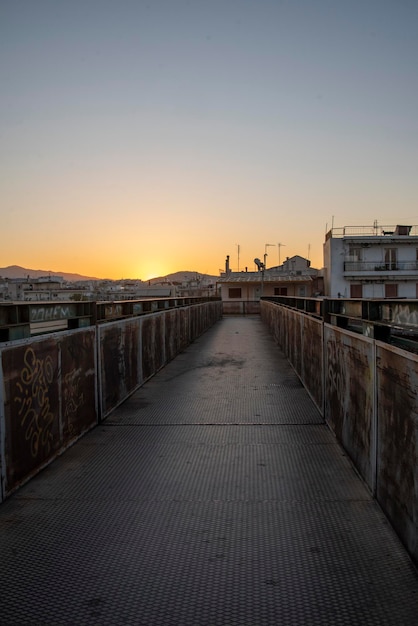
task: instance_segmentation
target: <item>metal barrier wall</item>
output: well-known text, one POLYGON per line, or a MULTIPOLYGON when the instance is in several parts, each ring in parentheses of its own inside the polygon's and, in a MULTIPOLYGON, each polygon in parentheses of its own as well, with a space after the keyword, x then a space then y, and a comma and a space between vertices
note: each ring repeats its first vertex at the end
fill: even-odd
POLYGON ((99 377, 101 417, 104 418, 131 394, 221 317, 221 302, 209 304, 202 304, 170 310, 127 320, 120 320, 98 326, 100 363, 99 377))
POLYGON ((63 450, 97 423, 96 328, 91 328, 18 341, 0 350, 2 378, 0 397, 2 499, 8 495, 47 464, 63 450))
POLYGON ((327 324, 308 315, 264 300, 261 306, 261 316, 312 397, 323 389, 323 408, 320 401, 316 403, 327 423, 347 452, 359 472, 384 511, 414 560, 418 563, 418 355, 376 340, 327 324), (323 367, 317 363, 323 358, 323 367), (318 371, 322 375, 319 382, 318 371))
POLYGON ((260 300, 254 301, 231 300, 229 301, 223 301, 223 315, 247 315, 260 314, 260 300))
POLYGON ((418 356, 398 348, 376 341, 377 430, 377 500, 416 561, 418 561, 418 383, 418 356))
POLYGON ((261 308, 261 319, 266 323, 279 346, 294 368, 318 409, 323 413, 323 323, 319 320, 282 306, 263 300, 261 308))
POLYGON ((182 307, 111 322, 78 330, 68 331, 14 341, 0 347, 0 441, 1 501, 48 464, 81 436, 109 414, 112 410, 222 316, 221 301, 213 301, 182 307))
POLYGON ((351 458, 359 472, 373 493, 376 491, 376 482, 375 462, 376 454, 375 443, 376 439, 375 406, 375 341, 360 335, 325 324, 324 329, 325 381, 325 391, 324 416, 326 421, 351 458))

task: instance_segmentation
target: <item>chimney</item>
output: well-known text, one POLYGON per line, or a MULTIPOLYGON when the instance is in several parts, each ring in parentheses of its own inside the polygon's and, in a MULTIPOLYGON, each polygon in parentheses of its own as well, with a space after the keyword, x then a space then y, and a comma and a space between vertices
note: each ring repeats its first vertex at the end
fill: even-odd
POLYGON ((230 273, 229 258, 230 258, 229 255, 227 255, 225 264, 225 268, 226 274, 229 274, 230 273))

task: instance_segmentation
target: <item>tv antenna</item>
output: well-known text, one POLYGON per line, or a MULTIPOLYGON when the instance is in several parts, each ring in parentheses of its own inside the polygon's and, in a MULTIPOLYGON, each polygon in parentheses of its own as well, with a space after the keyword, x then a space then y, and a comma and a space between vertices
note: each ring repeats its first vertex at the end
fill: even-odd
POLYGON ((272 247, 276 244, 272 244, 266 243, 265 245, 264 262, 264 267, 266 267, 266 260, 268 255, 267 253, 267 249, 268 247, 272 247))
POLYGON ((277 244, 278 248, 278 252, 279 264, 280 267, 281 254, 280 251, 281 247, 285 246, 285 244, 279 243, 277 244))

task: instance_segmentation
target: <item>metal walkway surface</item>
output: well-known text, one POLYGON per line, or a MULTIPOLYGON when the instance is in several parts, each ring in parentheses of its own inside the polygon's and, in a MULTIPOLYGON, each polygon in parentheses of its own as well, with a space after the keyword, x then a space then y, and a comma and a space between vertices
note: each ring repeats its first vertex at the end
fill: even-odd
POLYGON ((418 625, 418 578, 407 553, 325 424, 301 384, 259 318, 225 317, 125 402, 110 417, 0 506, 0 625, 143 625, 150 626, 377 625, 418 625))

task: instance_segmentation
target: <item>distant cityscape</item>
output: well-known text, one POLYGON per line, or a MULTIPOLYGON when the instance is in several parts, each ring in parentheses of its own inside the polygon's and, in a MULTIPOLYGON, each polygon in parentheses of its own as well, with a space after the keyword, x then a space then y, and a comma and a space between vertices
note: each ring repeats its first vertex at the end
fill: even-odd
POLYGON ((233 308, 233 303, 258 302, 262 296, 275 296, 359 298, 418 298, 418 226, 408 225, 380 226, 376 220, 372 226, 348 226, 340 228, 331 228, 326 234, 323 249, 323 269, 312 268, 309 260, 298 255, 287 257, 279 266, 267 267, 267 243, 263 260, 254 258, 255 271, 231 269, 230 256, 226 255, 224 270, 217 276, 186 270, 145 281, 138 279, 109 280, 66 273, 54 274, 48 271, 27 269, 19 266, 0 267, 0 301, 101 301, 149 298, 220 296, 223 302, 233 308))
POLYGON ((163 297, 209 295, 214 294, 217 277, 192 271, 180 271, 164 277, 159 277, 144 281, 137 279, 123 279, 119 280, 101 279, 63 272, 54 274, 48 271, 29 269, 14 265, 8 267, 0 268, 0 301, 18 301, 63 300, 76 301, 101 300, 99 301, 137 299, 146 297, 153 298, 163 297))

